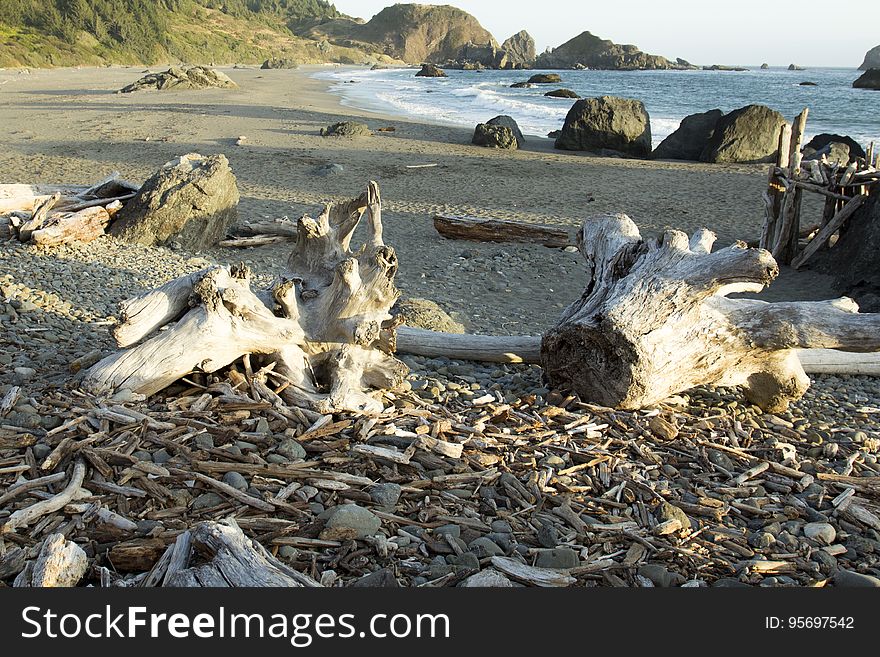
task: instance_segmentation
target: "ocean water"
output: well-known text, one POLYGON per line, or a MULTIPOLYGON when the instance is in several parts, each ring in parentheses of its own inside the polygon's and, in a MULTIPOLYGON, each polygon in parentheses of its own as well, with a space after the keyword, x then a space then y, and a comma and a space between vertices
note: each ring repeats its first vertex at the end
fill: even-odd
POLYGON ((414 69, 345 69, 319 72, 315 77, 331 81, 331 91, 342 96, 342 103, 347 106, 421 119, 433 123, 473 126, 500 114, 512 115, 525 134, 545 136, 549 132, 560 128, 574 100, 543 97, 544 92, 561 87, 571 89, 583 97, 611 95, 633 98, 643 101, 651 118, 652 138, 655 146, 678 127, 684 116, 717 108, 725 112, 750 104, 763 104, 779 111, 790 121, 806 106, 810 109, 807 137, 826 132, 848 135, 865 146, 871 141, 880 141, 880 91, 853 89, 851 84, 861 73, 853 69, 815 68, 802 71, 773 68, 763 70, 756 67, 748 71, 553 71, 562 75, 563 83, 553 85, 536 85, 527 89, 510 89, 511 83, 528 79, 535 71, 469 71, 447 70, 448 78, 416 78, 414 69), (799 86, 802 81, 814 82, 819 86, 799 86))

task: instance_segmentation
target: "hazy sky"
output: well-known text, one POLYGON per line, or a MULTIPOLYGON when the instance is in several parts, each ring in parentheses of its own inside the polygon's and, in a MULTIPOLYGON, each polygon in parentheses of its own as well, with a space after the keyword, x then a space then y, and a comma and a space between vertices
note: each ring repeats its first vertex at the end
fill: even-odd
MULTIPOLYGON (((623 2, 593 2, 581 0, 452 0, 433 4, 451 4, 473 14, 500 42, 521 29, 527 29, 536 41, 539 53, 549 46, 557 46, 585 30, 618 43, 632 43, 646 52, 672 58, 681 57, 697 64, 786 65, 859 67, 868 49, 880 44, 880 0, 865 0, 829 2, 825 0, 801 0, 797 2, 779 2, 772 0, 738 0, 734 2, 712 2, 708 0, 630 0, 623 2)), ((368 19, 394 0, 333 0, 338 10, 349 15, 368 19)))

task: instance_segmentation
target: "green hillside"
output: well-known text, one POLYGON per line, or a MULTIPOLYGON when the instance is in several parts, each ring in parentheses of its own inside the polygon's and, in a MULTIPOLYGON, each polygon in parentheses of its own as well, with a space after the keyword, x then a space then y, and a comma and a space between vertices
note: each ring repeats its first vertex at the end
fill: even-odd
POLYGON ((195 64, 254 63, 273 56, 289 57, 304 63, 331 61, 354 63, 381 59, 362 50, 337 46, 297 36, 293 32, 341 15, 332 4, 323 0, 1 0, 0 5, 0 67, 32 66, 39 67, 85 65, 183 62, 195 64))

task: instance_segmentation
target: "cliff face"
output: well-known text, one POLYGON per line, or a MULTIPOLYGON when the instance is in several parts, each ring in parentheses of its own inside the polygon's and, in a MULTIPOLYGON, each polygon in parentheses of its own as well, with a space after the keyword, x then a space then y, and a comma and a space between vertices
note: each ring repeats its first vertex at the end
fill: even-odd
POLYGON ((514 66, 527 68, 534 65, 536 58, 536 54, 535 41, 527 31, 523 30, 504 41, 501 48, 505 53, 510 64, 514 66))
POLYGON ((314 26, 307 35, 315 39, 326 38, 344 45, 368 44, 377 47, 389 56, 411 63, 439 63, 459 59, 461 51, 466 47, 486 47, 498 50, 498 45, 493 36, 470 14, 451 6, 417 5, 398 4, 384 9, 363 25, 351 20, 336 20, 314 26))
POLYGON ((688 68, 687 62, 679 63, 670 61, 664 57, 645 53, 633 45, 620 45, 593 35, 586 31, 552 50, 541 54, 537 57, 536 68, 578 68, 583 67, 595 69, 625 70, 648 69, 671 69, 688 68))
POLYGON ((859 70, 866 71, 872 68, 880 68, 880 44, 867 52, 863 63, 859 68, 859 70))

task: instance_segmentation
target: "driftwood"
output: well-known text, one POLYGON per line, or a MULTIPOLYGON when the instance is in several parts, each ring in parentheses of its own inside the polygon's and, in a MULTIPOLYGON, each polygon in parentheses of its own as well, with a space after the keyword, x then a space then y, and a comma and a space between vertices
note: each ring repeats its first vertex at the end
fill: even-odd
POLYGON ((46 538, 35 561, 28 562, 16 578, 13 585, 17 587, 74 587, 88 571, 88 559, 83 549, 76 544, 66 539, 63 534, 55 533, 46 538))
MULTIPOLYGON (((199 524, 190 532, 186 532, 178 538, 178 543, 168 553, 167 564, 162 576, 162 585, 170 587, 321 587, 320 583, 278 561, 258 543, 247 538, 233 519, 222 522, 207 522, 199 524), (192 551, 202 563, 185 567, 192 551)), ((158 572, 152 578, 158 581, 158 572)))
POLYGON ((748 400, 771 412, 783 410, 806 390, 810 383, 793 350, 799 348, 826 348, 850 351, 880 351, 880 315, 858 315, 856 304, 848 299, 823 302, 775 303, 725 297, 732 292, 759 292, 779 274, 776 263, 767 251, 736 245, 710 253, 716 236, 704 228, 689 239, 681 231, 667 230, 658 241, 644 241, 630 218, 621 214, 600 216, 586 221, 577 238, 591 274, 583 295, 565 311, 558 323, 543 336, 541 354, 545 374, 554 385, 577 392, 585 400, 628 410, 652 405, 674 394, 704 384, 744 386, 748 400))
POLYGON ((299 238, 289 259, 287 272, 267 290, 252 291, 249 281, 250 273, 245 266, 213 268, 175 280, 123 305, 123 321, 114 334, 121 348, 147 337, 164 324, 177 323, 132 349, 121 351, 100 361, 86 373, 84 386, 99 393, 127 389, 142 395, 152 395, 192 372, 212 373, 247 355, 259 357, 264 377, 273 376, 283 389, 278 392, 285 401, 324 413, 339 410, 380 411, 382 404, 366 393, 371 388, 387 389, 399 386, 408 369, 392 355, 395 323, 388 311, 399 295, 393 282, 397 269, 396 253, 382 241, 381 204, 378 185, 371 182, 368 191, 350 202, 327 206, 317 221, 305 216, 298 221, 299 238), (355 254, 349 248, 352 234, 365 213, 369 220, 367 244, 355 254))
POLYGON ((435 229, 445 238, 484 242, 506 242, 535 243, 554 248, 561 248, 571 245, 574 241, 567 231, 561 227, 513 221, 461 216, 436 215, 433 219, 435 229))
POLYGON ((36 519, 59 510, 72 500, 80 490, 86 471, 85 464, 81 461, 77 461, 73 468, 69 483, 60 493, 26 508, 13 513, 0 528, 0 535, 13 532, 22 527, 26 527, 36 519))

